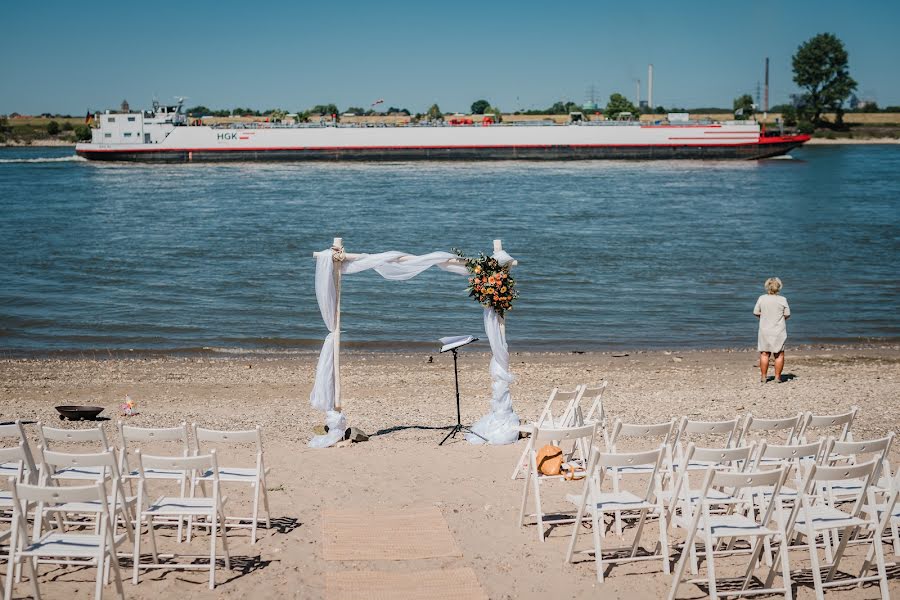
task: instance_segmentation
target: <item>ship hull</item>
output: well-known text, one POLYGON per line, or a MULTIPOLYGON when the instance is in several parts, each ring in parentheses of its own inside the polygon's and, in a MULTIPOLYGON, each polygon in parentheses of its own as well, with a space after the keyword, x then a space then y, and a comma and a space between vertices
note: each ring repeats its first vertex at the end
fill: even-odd
POLYGON ((780 138, 769 141, 762 137, 760 143, 720 145, 609 145, 585 146, 563 145, 488 147, 396 147, 270 148, 186 149, 164 148, 142 149, 102 149, 78 148, 77 154, 89 160, 164 163, 211 162, 233 162, 354 161, 488 161, 511 160, 538 161, 587 160, 756 160, 782 155, 799 146, 807 140, 795 135, 795 139, 780 138))

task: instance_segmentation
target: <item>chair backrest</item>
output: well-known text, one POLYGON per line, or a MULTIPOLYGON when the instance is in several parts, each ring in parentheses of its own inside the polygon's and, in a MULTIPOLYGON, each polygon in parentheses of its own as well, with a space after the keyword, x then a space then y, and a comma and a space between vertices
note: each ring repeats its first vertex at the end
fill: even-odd
POLYGON ((182 422, 179 426, 166 428, 148 428, 125 425, 122 421, 118 421, 118 427, 124 448, 127 443, 146 442, 182 442, 186 450, 189 450, 188 441, 188 430, 186 422, 182 422))
MULTIPOLYGON (((0 438, 4 438, 8 437, 13 438, 24 444, 23 448, 25 453, 24 468, 27 472, 26 475, 29 482, 33 484, 36 480, 36 465, 34 458, 24 427, 24 425, 20 419, 17 419, 13 422, 0 425, 0 438)), ((5 462, 11 461, 0 461, 0 463, 5 462)))
POLYGON ((745 469, 749 466, 755 450, 756 444, 752 442, 750 445, 730 448, 701 448, 690 444, 682 467, 686 468, 688 462, 699 463, 722 468, 731 468, 739 465, 741 469, 745 469))
MULTIPOLYGON (((791 417, 768 419, 755 417, 751 412, 746 417, 739 438, 738 443, 745 439, 752 433, 761 434, 761 433, 768 434, 774 432, 785 432, 785 444, 790 444, 796 442, 796 437, 803 422, 804 417, 803 413, 798 413, 791 417)), ((766 435, 767 438, 771 436, 766 435)))
MULTIPOLYGON (((106 493, 104 486, 99 483, 87 486, 40 486, 25 484, 17 484, 13 486, 14 496, 19 502, 42 503, 49 505, 55 505, 67 503, 75 503, 99 501, 100 504, 105 505, 106 493)), ((95 508, 88 512, 96 512, 95 508)))
POLYGON ((142 454, 140 450, 135 450, 135 456, 139 458, 139 472, 143 478, 145 469, 154 469, 180 471, 187 473, 194 471, 212 469, 214 477, 218 478, 216 459, 216 453, 214 449, 208 454, 193 456, 182 457, 172 456, 155 456, 142 454))
POLYGON ((890 450, 895 434, 891 431, 886 437, 882 438, 852 442, 832 440, 828 448, 829 455, 836 455, 854 458, 860 455, 871 455, 876 456, 882 460, 886 458, 890 450))
POLYGON ((261 427, 257 425, 254 429, 246 430, 217 430, 202 428, 195 423, 192 426, 198 450, 201 449, 201 443, 227 444, 244 444, 251 443, 256 445, 259 452, 262 452, 262 442, 261 427))
POLYGON ((48 427, 39 422, 37 430, 42 447, 46 450, 50 449, 49 441, 68 443, 82 443, 93 442, 100 446, 100 450, 105 450, 111 446, 108 443, 104 430, 100 427, 81 429, 63 429, 48 427))
POLYGON ((565 391, 554 387, 541 413, 536 422, 539 426, 563 427, 571 425, 568 421, 571 415, 572 407, 580 401, 585 387, 579 385, 572 390, 565 391))
POLYGON ((591 403, 588 410, 585 414, 585 420, 595 420, 601 423, 601 427, 605 425, 607 420, 607 416, 603 404, 603 396, 608 386, 608 381, 603 381, 597 385, 586 385, 583 389, 583 398, 589 399, 591 403))
POLYGON ((794 445, 778 445, 765 443, 761 446, 760 453, 760 459, 765 458, 786 461, 790 461, 795 464, 799 465, 801 461, 815 461, 820 457, 825 441, 820 440, 813 443, 794 445))
POLYGON ((852 435, 851 430, 853 422, 859 410, 857 406, 853 406, 848 412, 832 415, 815 415, 810 412, 806 413, 804 421, 799 436, 805 439, 809 438, 811 428, 819 428, 817 429, 840 427, 840 433, 835 437, 839 441, 852 441, 852 435))
POLYGON ((713 435, 726 437, 725 447, 730 446, 734 442, 740 419, 736 418, 728 420, 716 421, 704 421, 692 420, 687 417, 683 417, 677 434, 676 443, 687 444, 689 436, 696 435, 710 436, 713 435))
POLYGON ((27 456, 25 442, 21 441, 15 446, 0 448, 0 464, 9 463, 18 463, 17 473, 15 479, 18 483, 21 481, 27 464, 27 456))
POLYGON ((108 476, 118 479, 119 475, 114 452, 110 447, 106 452, 85 454, 77 453, 68 453, 48 451, 41 448, 41 480, 46 484, 48 478, 59 468, 76 469, 80 467, 102 467, 98 481, 103 481, 108 476))
POLYGON ((675 419, 665 422, 650 424, 637 424, 625 423, 620 419, 617 418, 613 426, 608 443, 608 451, 616 451, 616 446, 619 440, 623 438, 637 438, 645 440, 652 440, 658 444, 661 440, 662 444, 669 446, 673 440, 676 423, 675 419))
POLYGON ((569 441, 579 439, 589 438, 593 442, 597 426, 595 422, 577 427, 555 428, 543 428, 534 426, 532 434, 536 444, 541 442, 562 441, 569 441))

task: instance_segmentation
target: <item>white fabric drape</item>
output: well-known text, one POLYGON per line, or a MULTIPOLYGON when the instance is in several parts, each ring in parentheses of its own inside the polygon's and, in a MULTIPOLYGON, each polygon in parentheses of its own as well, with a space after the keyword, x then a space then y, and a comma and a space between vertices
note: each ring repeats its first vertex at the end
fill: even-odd
MULTIPOLYGON (((326 412, 327 434, 313 437, 308 446, 319 448, 330 446, 343 438, 347 422, 342 413, 334 410, 334 330, 336 322, 337 302, 334 274, 334 262, 330 248, 318 254, 315 280, 317 301, 325 324, 330 332, 324 341, 317 366, 314 385, 310 397, 312 407, 326 412)), ((500 319, 493 309, 485 308, 484 313, 485 328, 492 350, 491 370, 492 386, 491 412, 480 419, 473 429, 493 444, 511 443, 517 439, 519 419, 512 409, 509 384, 514 379, 509 370, 509 356, 504 333, 500 325, 500 319)), ((435 252, 419 256, 393 251, 376 254, 362 254, 341 262, 341 274, 350 274, 372 269, 388 280, 408 280, 433 266, 460 275, 469 274, 464 264, 460 264, 455 255, 447 252, 435 252)), ((502 265, 512 261, 512 257, 503 250, 493 255, 502 265)), ((468 435, 469 442, 484 443, 479 437, 468 435)))

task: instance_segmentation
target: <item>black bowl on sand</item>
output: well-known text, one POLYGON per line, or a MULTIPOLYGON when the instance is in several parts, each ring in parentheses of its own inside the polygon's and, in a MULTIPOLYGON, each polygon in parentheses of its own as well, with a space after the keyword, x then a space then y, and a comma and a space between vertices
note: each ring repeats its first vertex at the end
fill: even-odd
POLYGON ((104 407, 94 406, 57 406, 56 408, 60 415, 60 420, 65 420, 67 419, 72 421, 85 420, 95 420, 104 409, 104 407))

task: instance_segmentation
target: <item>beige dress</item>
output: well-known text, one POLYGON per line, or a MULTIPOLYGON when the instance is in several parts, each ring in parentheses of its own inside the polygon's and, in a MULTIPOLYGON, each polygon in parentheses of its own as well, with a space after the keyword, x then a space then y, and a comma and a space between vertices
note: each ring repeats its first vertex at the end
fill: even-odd
POLYGON ((758 351, 778 353, 783 351, 787 336, 786 327, 786 318, 790 316, 790 310, 787 300, 782 296, 774 294, 764 294, 759 297, 754 309, 754 314, 759 316, 758 351))

